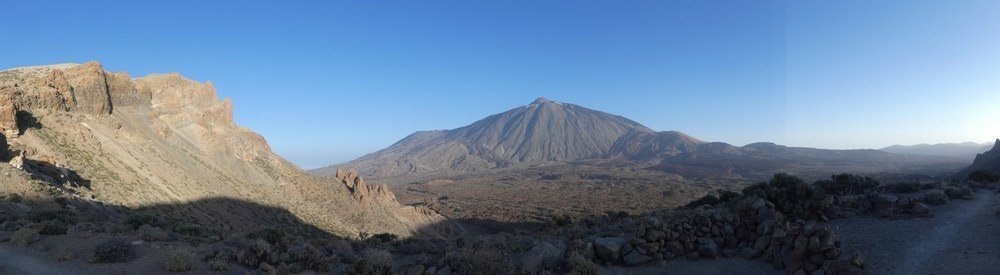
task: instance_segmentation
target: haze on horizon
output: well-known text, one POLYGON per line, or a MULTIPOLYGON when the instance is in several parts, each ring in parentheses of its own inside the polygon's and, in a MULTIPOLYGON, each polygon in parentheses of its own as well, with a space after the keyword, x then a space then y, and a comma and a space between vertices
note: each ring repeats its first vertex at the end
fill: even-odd
POLYGON ((560 2, 505 1, 496 3, 455 1, 378 3, 252 2, 239 5, 185 1, 156 4, 110 1, 97 5, 72 1, 35 3, 20 0, 2 5, 12 12, 1 18, 0 34, 17 43, 0 43, 0 68, 97 60, 113 71, 126 71, 134 77, 159 72, 177 72, 197 80, 213 82, 221 96, 234 98, 236 122, 265 136, 275 151, 306 169, 345 161, 381 149, 418 130, 452 129, 533 101, 540 96, 626 117, 658 131, 677 130, 702 139, 741 145, 765 140, 785 145, 827 148, 878 148, 894 144, 990 142, 1000 136, 1000 37, 997 1, 942 2, 938 1, 772 1, 732 2, 714 1, 560 2))

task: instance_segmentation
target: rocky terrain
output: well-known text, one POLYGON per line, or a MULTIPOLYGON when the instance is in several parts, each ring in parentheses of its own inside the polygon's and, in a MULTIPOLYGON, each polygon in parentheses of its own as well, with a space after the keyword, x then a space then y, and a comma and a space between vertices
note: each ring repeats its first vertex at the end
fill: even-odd
POLYGON ((61 194, 94 202, 144 210, 174 219, 190 221, 217 231, 246 232, 263 226, 295 226, 267 209, 286 209, 295 219, 301 219, 319 232, 355 237, 361 232, 384 232, 407 236, 443 220, 439 215, 397 204, 391 194, 373 193, 373 199, 359 198, 356 191, 331 179, 320 179, 307 174, 272 152, 263 137, 233 123, 231 99, 219 100, 212 83, 200 83, 176 74, 155 74, 135 79, 124 73, 107 72, 98 62, 12 69, 0 72, 0 160, 15 169, 7 171, 0 188, 6 194, 15 194, 41 184, 54 185, 61 194))

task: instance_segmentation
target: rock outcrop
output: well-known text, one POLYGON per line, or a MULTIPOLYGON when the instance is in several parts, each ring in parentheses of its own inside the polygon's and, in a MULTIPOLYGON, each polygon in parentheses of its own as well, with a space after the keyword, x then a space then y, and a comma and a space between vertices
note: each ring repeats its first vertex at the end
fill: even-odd
POLYGON ((354 170, 345 171, 341 169, 336 172, 335 178, 346 186, 352 194, 355 200, 363 204, 369 204, 374 201, 386 203, 388 202, 397 203, 395 195, 386 184, 367 185, 362 177, 358 176, 357 172, 354 170))
POLYGON ((965 180, 969 175, 978 170, 986 170, 995 173, 1000 173, 1000 139, 997 139, 993 148, 988 151, 976 155, 974 162, 968 167, 953 176, 954 179, 965 180))
POLYGON ((0 130, 5 135, 9 137, 13 137, 19 134, 19 130, 17 120, 17 111, 12 98, 10 95, 0 94, 0 130))
POLYGON ((368 185, 355 175, 348 183, 313 177, 272 152, 265 138, 233 122, 233 101, 219 98, 213 84, 194 81, 175 73, 132 78, 128 74, 106 72, 98 62, 18 68, 0 71, 0 125, 3 159, 29 175, 21 183, 29 186, 31 178, 48 182, 80 197, 95 197, 107 204, 128 207, 140 207, 165 203, 179 203, 190 210, 183 212, 162 209, 161 216, 196 223, 210 229, 228 232, 245 232, 265 226, 297 231, 320 230, 345 237, 358 237, 358 232, 387 233, 405 236, 421 233, 434 234, 433 226, 444 221, 443 217, 425 207, 400 205, 390 190, 384 185, 368 185), (303 223, 264 214, 287 210, 303 223), (296 227, 295 224, 309 224, 315 228, 296 227), (232 202, 254 207, 233 207, 232 202), (194 201, 208 203, 199 206, 194 201))
POLYGON ((93 115, 110 115, 112 112, 112 104, 105 73, 100 63, 94 62, 89 62, 82 65, 70 68, 65 71, 66 77, 72 90, 72 94, 76 104, 71 106, 69 109, 93 115))

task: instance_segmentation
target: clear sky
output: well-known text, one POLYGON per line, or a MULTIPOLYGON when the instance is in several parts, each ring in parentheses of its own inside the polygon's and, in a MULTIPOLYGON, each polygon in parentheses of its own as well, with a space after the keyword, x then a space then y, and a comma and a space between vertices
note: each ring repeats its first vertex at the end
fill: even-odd
POLYGON ((156 1, 0 1, 0 68, 98 60, 109 70, 125 71, 136 77, 155 72, 177 72, 200 81, 213 81, 221 96, 234 98, 236 122, 263 134, 278 153, 307 169, 342 162, 385 147, 415 131, 457 128, 494 113, 527 104, 541 96, 629 117, 656 130, 678 130, 706 140, 742 145, 759 141, 824 148, 876 148, 894 144, 992 141, 1000 132, 1000 1, 674 1, 156 1))

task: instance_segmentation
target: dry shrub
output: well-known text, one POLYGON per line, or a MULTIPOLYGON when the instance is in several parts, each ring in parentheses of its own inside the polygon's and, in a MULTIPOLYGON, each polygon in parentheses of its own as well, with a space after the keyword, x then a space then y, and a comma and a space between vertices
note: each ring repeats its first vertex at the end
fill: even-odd
POLYGON ((495 249, 487 248, 480 249, 451 251, 445 256, 448 263, 455 271, 464 274, 509 274, 515 270, 504 255, 495 249))
POLYGON ((193 256, 187 252, 179 251, 174 251, 170 256, 166 262, 164 262, 163 266, 166 271, 173 272, 183 272, 193 270, 195 267, 195 262, 193 256))
POLYGON ((927 193, 924 198, 924 201, 929 204, 934 205, 941 205, 946 204, 948 200, 948 196, 942 191, 938 190, 934 190, 927 193))
POLYGON ((93 254, 91 258, 91 262, 100 263, 119 263, 126 262, 132 259, 136 256, 136 251, 127 240, 120 238, 113 238, 105 241, 95 247, 93 254))
POLYGON ((352 274, 375 275, 386 275, 393 274, 393 267, 392 256, 388 251, 380 249, 373 249, 369 248, 364 250, 360 258, 352 265, 352 274))
POLYGON ((39 241, 41 237, 37 231, 26 228, 15 231, 12 237, 12 241, 15 245, 22 246, 27 246, 39 241))
POLYGON ((587 259, 578 253, 576 252, 571 252, 568 257, 567 262, 568 262, 569 274, 576 275, 597 275, 599 272, 597 264, 587 259))
POLYGON ((808 219, 808 218, 821 215, 831 202, 826 195, 825 191, 815 185, 807 184, 800 179, 796 177, 781 173, 775 175, 770 181, 758 183, 747 187, 743 190, 743 195, 748 196, 757 197, 765 199, 773 203, 779 211, 791 217, 808 219))

